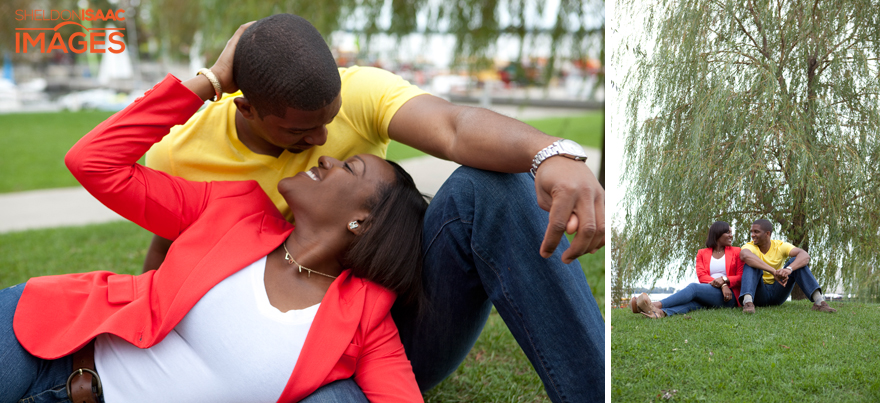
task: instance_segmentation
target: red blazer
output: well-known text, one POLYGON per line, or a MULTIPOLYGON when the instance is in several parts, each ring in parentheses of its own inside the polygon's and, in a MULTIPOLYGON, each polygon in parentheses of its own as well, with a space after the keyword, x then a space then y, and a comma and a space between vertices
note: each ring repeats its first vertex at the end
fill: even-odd
MULTIPOLYGON (((277 248, 294 229, 277 210, 255 181, 227 182, 192 182, 138 165, 136 161, 174 125, 183 123, 202 105, 202 101, 170 74, 142 97, 92 130, 69 151, 65 160, 72 173, 87 190, 109 208, 161 237, 176 240, 160 270, 134 276, 103 271, 33 278, 27 282, 14 316, 14 331, 21 345, 34 355, 49 360, 72 354, 99 334, 111 332, 138 347, 149 348, 162 340, 206 292, 225 278, 277 248)), ((380 286, 352 276, 347 269, 330 286, 314 319, 297 362, 279 401, 298 401, 332 381, 352 377, 371 401, 419 402, 423 400, 389 312, 396 295, 380 286)))
MULTIPOLYGON (((729 246, 725 248, 725 266, 728 278, 730 282, 730 286, 738 305, 740 305, 739 298, 743 268, 743 263, 740 259, 740 248, 729 246)), ((696 271, 700 283, 711 283, 714 279, 710 274, 710 264, 713 252, 711 248, 705 248, 698 251, 696 259, 696 271)))

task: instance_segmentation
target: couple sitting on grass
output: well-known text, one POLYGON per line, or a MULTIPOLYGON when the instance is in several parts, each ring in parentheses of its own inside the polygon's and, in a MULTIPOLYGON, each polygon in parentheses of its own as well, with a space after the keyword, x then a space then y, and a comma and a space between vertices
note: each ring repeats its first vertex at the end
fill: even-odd
POLYGON ((165 240, 154 240, 142 275, 134 276, 103 271, 38 277, 0 292, 0 401, 151 402, 328 402, 415 402, 457 368, 478 338, 493 304, 532 363, 552 401, 600 402, 604 394, 604 322, 576 257, 604 246, 604 193, 576 147, 488 110, 454 105, 421 91, 390 72, 373 68, 338 68, 319 31, 302 18, 282 13, 239 28, 214 66, 182 82, 170 75, 139 99, 91 131, 72 148, 65 160, 76 178, 102 203, 165 240), (465 165, 452 174, 428 206, 411 179, 399 166, 381 158, 392 139, 465 165), (147 166, 136 164, 148 148, 147 166), (570 244, 562 232, 577 233, 570 244), (215 101, 196 114, 206 99, 215 101))
POLYGON ((741 248, 732 246, 733 236, 728 222, 717 221, 710 227, 706 242, 706 248, 699 251, 696 258, 696 270, 700 283, 689 284, 686 288, 658 302, 652 302, 646 293, 631 299, 631 309, 649 318, 655 319, 677 314, 683 314, 692 310, 710 307, 743 307, 743 313, 755 313, 755 306, 767 306, 780 305, 785 302, 791 293, 794 284, 798 284, 813 303, 812 310, 831 313, 837 312, 827 304, 817 281, 808 267, 810 257, 807 252, 789 243, 771 239, 773 226, 769 220, 759 219, 754 222, 750 232, 752 240, 741 248))

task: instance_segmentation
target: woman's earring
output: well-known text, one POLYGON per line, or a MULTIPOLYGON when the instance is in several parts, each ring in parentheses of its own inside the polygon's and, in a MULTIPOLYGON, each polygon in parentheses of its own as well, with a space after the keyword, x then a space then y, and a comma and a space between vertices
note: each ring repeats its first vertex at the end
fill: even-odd
POLYGON ((359 225, 357 221, 353 221, 348 224, 348 228, 352 230, 356 229, 360 226, 359 225))

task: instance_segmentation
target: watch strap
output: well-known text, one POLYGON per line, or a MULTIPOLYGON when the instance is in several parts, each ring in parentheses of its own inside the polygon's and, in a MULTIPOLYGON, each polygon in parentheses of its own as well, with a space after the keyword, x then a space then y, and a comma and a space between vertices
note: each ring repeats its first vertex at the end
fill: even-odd
POLYGON ((560 143, 567 140, 561 139, 552 143, 543 149, 539 151, 533 159, 532 166, 530 170, 532 176, 535 176, 538 168, 547 158, 558 155, 563 155, 578 161, 586 161, 587 157, 584 155, 573 155, 564 152, 564 149, 560 143))

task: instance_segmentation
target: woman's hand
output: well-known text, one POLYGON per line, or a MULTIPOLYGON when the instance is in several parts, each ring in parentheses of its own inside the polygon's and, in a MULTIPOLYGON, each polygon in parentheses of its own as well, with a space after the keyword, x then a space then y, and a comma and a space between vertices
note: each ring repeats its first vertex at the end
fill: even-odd
POLYGON ((240 26, 232 37, 228 41, 224 49, 213 66, 210 69, 216 76, 224 93, 232 93, 237 92, 238 88, 233 79, 233 60, 236 47, 240 38, 243 33, 255 21, 251 21, 240 26))
POLYGON ((725 284, 721 287, 721 288, 723 295, 724 301, 727 302, 731 300, 733 296, 732 292, 729 287, 725 284))
POLYGON ((725 283, 722 277, 717 277, 709 284, 716 288, 721 288, 725 283))

